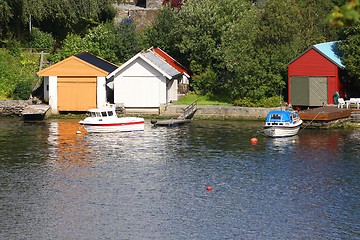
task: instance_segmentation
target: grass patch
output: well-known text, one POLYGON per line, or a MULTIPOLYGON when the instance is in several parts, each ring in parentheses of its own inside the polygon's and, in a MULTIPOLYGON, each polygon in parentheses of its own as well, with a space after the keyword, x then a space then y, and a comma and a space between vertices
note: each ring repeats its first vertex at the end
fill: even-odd
POLYGON ((173 103, 176 105, 188 105, 190 104, 197 99, 198 100, 197 103, 199 105, 216 105, 227 106, 234 106, 226 101, 225 99, 221 99, 220 97, 216 97, 207 95, 198 95, 194 93, 191 93, 187 95, 182 97, 176 102, 173 103))

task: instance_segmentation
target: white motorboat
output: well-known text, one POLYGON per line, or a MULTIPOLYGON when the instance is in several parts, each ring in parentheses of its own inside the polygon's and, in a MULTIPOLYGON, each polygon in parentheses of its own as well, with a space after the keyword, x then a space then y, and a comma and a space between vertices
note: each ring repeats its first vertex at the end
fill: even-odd
POLYGON ((111 132, 123 132, 140 131, 144 131, 144 119, 139 117, 118 117, 115 110, 115 106, 110 104, 104 108, 100 108, 90 109, 88 111, 89 116, 83 120, 79 122, 84 128, 88 133, 111 132))
POLYGON ((301 125, 303 121, 300 118, 297 112, 293 111, 285 110, 277 110, 273 111, 270 111, 267 116, 266 119, 264 127, 264 134, 269 137, 288 137, 296 135, 299 131, 301 125))

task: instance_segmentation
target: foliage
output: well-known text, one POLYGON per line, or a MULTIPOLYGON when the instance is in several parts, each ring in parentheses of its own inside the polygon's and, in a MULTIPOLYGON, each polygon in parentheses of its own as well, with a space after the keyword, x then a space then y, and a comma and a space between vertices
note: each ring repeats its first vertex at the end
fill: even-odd
POLYGON ((187 60, 184 54, 181 53, 177 45, 177 43, 181 42, 181 35, 179 32, 178 20, 176 15, 177 13, 169 7, 164 7, 155 18, 154 23, 150 26, 145 28, 141 34, 141 43, 143 50, 152 47, 159 47, 171 56, 178 61, 183 64, 187 64, 187 60))
POLYGON ((33 27, 31 33, 31 38, 30 45, 32 48, 49 49, 53 48, 54 42, 54 40, 51 34, 43 32, 37 28, 33 27))
POLYGON ((0 28, 1 38, 8 36, 9 34, 13 34, 20 39, 27 39, 29 34, 28 27, 31 20, 33 26, 37 27, 42 31, 50 33, 58 40, 62 40, 70 32, 81 34, 88 28, 113 19, 115 15, 115 11, 112 5, 113 1, 111 0, 53 0, 2 0, 0 3, 0 10, 2 10, 2 14, 0 14, 0 28))
POLYGON ((117 59, 113 62, 115 63, 123 63, 128 60, 141 50, 140 43, 140 38, 137 33, 133 21, 122 21, 122 22, 115 26, 114 52, 117 59))
POLYGON ((357 23, 345 28, 344 32, 345 38, 339 45, 339 50, 345 53, 342 58, 342 62, 346 67, 346 71, 345 80, 348 85, 348 89, 350 97, 352 95, 357 97, 360 86, 360 20, 357 23))
POLYGON ((38 55, 27 53, 29 52, 24 52, 16 56, 12 55, 8 50, 1 49, 0 52, 0 99, 28 99, 31 93, 31 89, 33 85, 36 80, 36 73, 38 65, 39 57, 38 55))
POLYGON ((86 48, 84 40, 78 35, 74 34, 69 34, 64 40, 62 43, 62 48, 60 49, 49 57, 49 60, 54 63, 58 62, 68 57, 79 53, 85 50, 86 48))
POLYGON ((8 50, 11 55, 15 57, 20 55, 21 50, 20 49, 21 45, 19 41, 15 40, 11 40, 9 41, 8 41, 6 45, 6 49, 8 50))
POLYGON ((360 20, 360 0, 350 0, 345 4, 339 7, 340 6, 335 6, 333 10, 328 16, 327 18, 327 22, 331 24, 333 26, 341 26, 350 25, 360 20))
POLYGON ((117 27, 109 23, 107 24, 101 24, 89 30, 84 37, 74 34, 69 34, 64 40, 62 44, 62 48, 60 49, 51 56, 50 60, 55 63, 60 61, 70 56, 75 55, 81 52, 86 51, 116 64, 123 62, 139 51, 136 42, 135 28, 133 24, 120 23, 117 27))
POLYGON ((324 18, 333 5, 331 0, 312 1, 308 0, 296 1, 270 0, 257 4, 250 4, 254 1, 224 0, 215 1, 207 0, 194 0, 185 2, 180 10, 176 15, 177 36, 183 36, 179 41, 174 41, 173 48, 186 56, 191 70, 194 74, 192 87, 195 91, 203 94, 220 95, 227 94, 232 101, 244 98, 249 98, 255 101, 278 95, 286 87, 287 73, 287 64, 294 58, 310 46, 315 43, 331 40, 337 35, 337 31, 329 28, 325 23, 324 18))
POLYGON ((216 94, 216 88, 217 76, 215 72, 212 68, 211 66, 207 66, 205 70, 204 71, 199 64, 198 67, 200 69, 194 70, 195 69, 194 65, 198 65, 193 61, 192 64, 192 68, 194 72, 193 78, 193 82, 192 86, 195 92, 201 94, 216 94))

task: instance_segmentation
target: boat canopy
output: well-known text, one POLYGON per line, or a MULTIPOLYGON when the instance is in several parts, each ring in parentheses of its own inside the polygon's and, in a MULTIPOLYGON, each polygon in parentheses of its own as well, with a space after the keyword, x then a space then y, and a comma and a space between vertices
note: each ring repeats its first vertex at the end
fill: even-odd
POLYGON ((267 116, 266 118, 266 122, 287 122, 292 123, 294 119, 294 118, 298 117, 298 114, 296 112, 287 110, 276 110, 274 111, 270 111, 267 116))

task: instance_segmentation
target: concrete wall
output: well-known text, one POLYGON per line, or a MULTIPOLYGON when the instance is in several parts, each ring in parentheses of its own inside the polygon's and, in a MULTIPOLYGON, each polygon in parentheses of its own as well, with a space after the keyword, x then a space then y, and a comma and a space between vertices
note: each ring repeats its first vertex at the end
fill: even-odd
MULTIPOLYGON (((197 110, 194 116, 194 119, 239 119, 260 120, 264 120, 268 112, 272 110, 278 109, 280 108, 249 108, 245 107, 225 106, 204 106, 198 105, 197 110)), ((169 105, 161 109, 160 115, 165 117, 167 116, 172 117, 176 117, 180 116, 182 112, 186 105, 169 105)))

